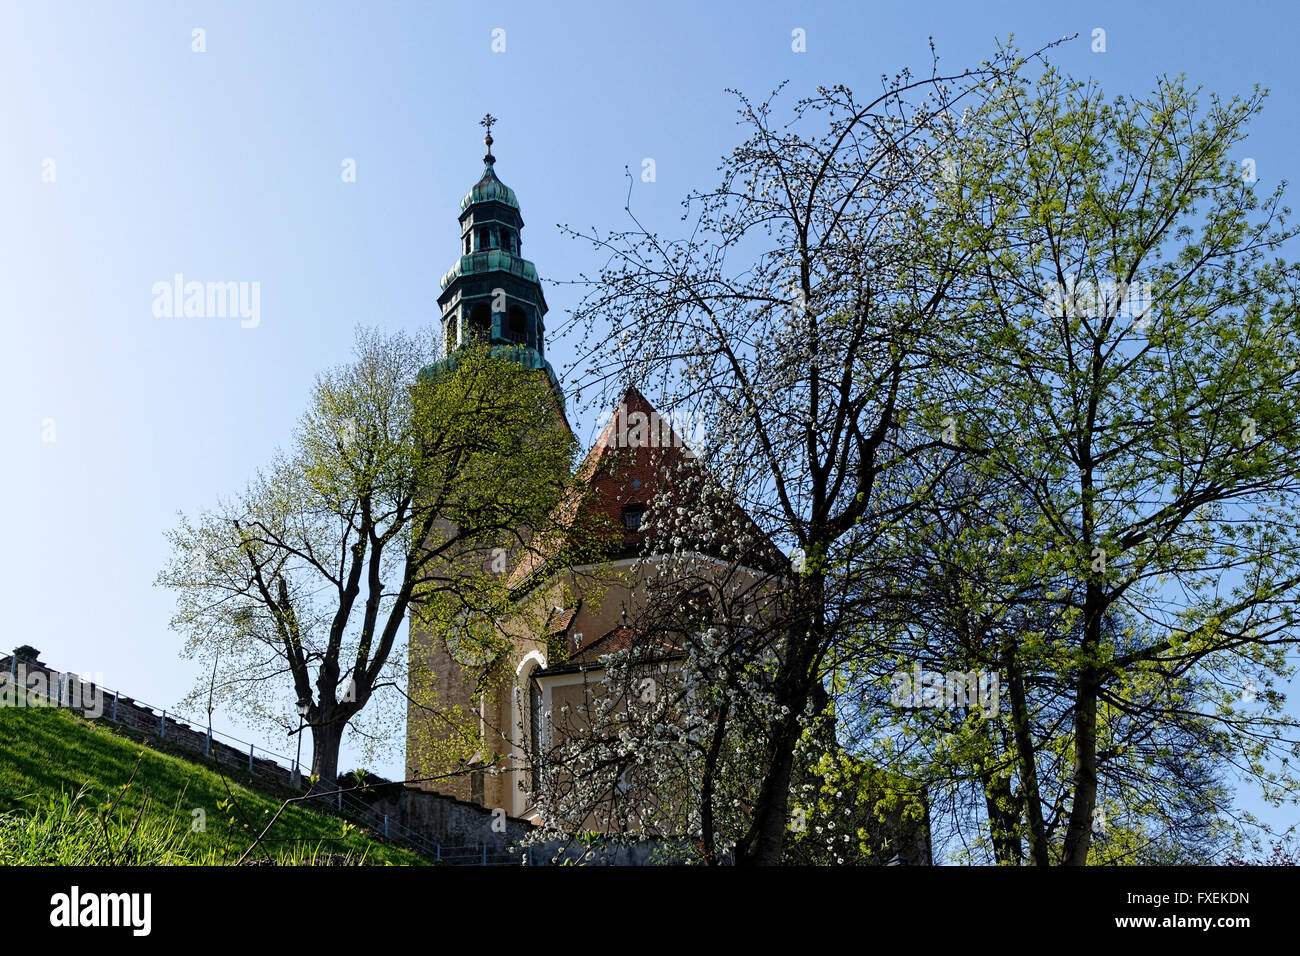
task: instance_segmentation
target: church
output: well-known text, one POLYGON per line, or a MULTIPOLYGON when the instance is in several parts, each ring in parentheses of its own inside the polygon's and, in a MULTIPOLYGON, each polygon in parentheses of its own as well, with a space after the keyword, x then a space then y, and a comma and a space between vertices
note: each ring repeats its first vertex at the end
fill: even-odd
MULTIPOLYGON (((642 518, 674 467, 695 455, 669 417, 661 415, 635 387, 629 388, 608 415, 605 427, 576 472, 584 493, 582 510, 569 516, 568 521, 597 521, 618 531, 601 563, 577 567, 554 567, 542 549, 527 549, 509 556, 508 587, 521 606, 518 621, 501 624, 512 631, 514 649, 508 660, 494 662, 493 674, 456 659, 446 646, 412 620, 409 651, 413 668, 422 667, 433 675, 438 710, 477 715, 482 736, 500 760, 488 762, 488 747, 464 768, 431 765, 420 742, 444 732, 437 719, 413 705, 408 712, 406 775, 428 789, 528 820, 537 820, 527 757, 546 747, 554 726, 549 716, 561 709, 577 709, 602 679, 601 656, 635 641, 637 615, 644 607, 646 577, 655 573, 656 556, 646 554, 642 518)), ((496 176, 489 115, 483 174, 460 202, 460 256, 442 278, 439 301, 445 355, 450 356, 473 337, 489 340, 495 352, 546 378, 556 398, 557 426, 568 429, 560 383, 546 356, 545 299, 535 265, 523 257, 521 233, 524 225, 516 193, 496 176)), ((751 520, 741 518, 757 540, 761 535, 751 520)), ((784 560, 771 548, 771 561, 784 560)))
MULTIPOLYGON (((583 732, 571 715, 586 712, 607 685, 604 655, 635 648, 671 668, 686 655, 672 625, 665 631, 662 603, 648 616, 647 597, 669 556, 654 551, 645 522, 657 499, 689 504, 690 494, 673 475, 702 474, 697 457, 670 418, 662 415, 635 387, 628 387, 606 416, 605 426, 575 473, 581 505, 559 504, 557 524, 593 522, 610 531, 601 560, 576 566, 553 560, 537 541, 507 556, 502 569, 516 616, 496 623, 509 637, 509 651, 486 664, 458 658, 449 640, 428 632, 412 617, 408 654, 411 674, 426 674, 432 697, 412 679, 408 695, 406 779, 425 789, 534 823, 543 823, 538 789, 548 783, 531 779, 539 758, 558 742, 583 732), (451 760, 426 744, 459 734, 482 742, 476 752, 451 760)), ((489 341, 493 352, 546 379, 554 399, 556 426, 572 434, 559 381, 546 357, 545 299, 535 266, 521 254, 523 221, 518 197, 496 174, 489 115, 483 173, 460 203, 460 256, 442 278, 439 302, 445 363, 471 340, 489 341)), ((702 543, 687 555, 703 571, 686 604, 740 602, 791 572, 790 563, 738 504, 717 507, 722 545, 702 543)), ((928 846, 910 857, 928 859, 928 846)), ((916 843, 910 830, 900 843, 916 843)))

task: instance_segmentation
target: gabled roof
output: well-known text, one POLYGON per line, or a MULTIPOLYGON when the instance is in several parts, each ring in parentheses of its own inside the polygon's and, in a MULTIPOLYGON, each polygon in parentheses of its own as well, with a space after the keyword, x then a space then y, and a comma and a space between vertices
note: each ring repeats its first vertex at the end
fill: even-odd
MULTIPOLYGON (((548 618, 544 629, 546 636, 567 634, 568 630, 577 614, 578 606, 571 608, 554 608, 548 618)), ((581 605, 581 598, 577 604, 581 605)))
MULTIPOLYGON (((657 494, 674 492, 674 474, 678 467, 699 460, 669 420, 661 415, 634 386, 628 388, 575 474, 579 488, 557 507, 556 525, 567 531, 578 526, 579 521, 610 531, 611 559, 641 554, 645 542, 645 532, 624 526, 625 509, 648 505, 657 494)), ((735 503, 725 524, 755 542, 753 554, 759 564, 784 566, 787 559, 774 547, 745 510, 735 503)), ((507 579, 511 589, 521 586, 559 552, 558 542, 541 540, 525 551, 507 579)))

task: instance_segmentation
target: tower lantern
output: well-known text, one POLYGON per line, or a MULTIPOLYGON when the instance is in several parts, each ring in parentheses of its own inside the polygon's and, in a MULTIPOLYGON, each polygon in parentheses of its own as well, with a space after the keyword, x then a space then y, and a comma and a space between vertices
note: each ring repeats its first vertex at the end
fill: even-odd
POLYGON ((445 354, 449 357, 472 340, 484 341, 526 368, 544 370, 558 393, 559 383, 545 355, 545 317, 547 307, 534 263, 522 257, 521 231, 524 226, 516 193, 496 176, 492 127, 498 120, 488 113, 479 124, 486 128, 483 174, 461 201, 460 226, 460 257, 441 280, 440 306, 445 354))

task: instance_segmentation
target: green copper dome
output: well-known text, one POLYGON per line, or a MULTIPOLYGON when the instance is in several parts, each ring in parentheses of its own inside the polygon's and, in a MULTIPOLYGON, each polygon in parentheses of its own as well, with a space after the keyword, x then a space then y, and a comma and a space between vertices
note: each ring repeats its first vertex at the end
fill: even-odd
POLYGON ((544 373, 561 403, 564 397, 557 376, 545 357, 545 315, 548 309, 535 264, 522 257, 520 233, 524 225, 516 193, 497 178, 490 129, 496 119, 489 114, 481 123, 490 130, 483 140, 487 148, 481 177, 464 198, 458 218, 460 255, 443 277, 437 301, 442 314, 440 344, 444 358, 425 369, 420 377, 427 382, 456 364, 460 350, 473 342, 488 344, 492 353, 525 369, 544 373))
POLYGON ((462 256, 441 278, 440 287, 445 290, 456 278, 465 275, 483 274, 493 272, 506 272, 535 283, 539 281, 535 266, 532 262, 498 248, 462 256))
POLYGON ((485 164, 483 175, 461 201, 461 211, 465 210, 475 203, 490 201, 498 201, 519 210, 519 205, 515 192, 497 178, 494 169, 493 163, 490 161, 485 164))

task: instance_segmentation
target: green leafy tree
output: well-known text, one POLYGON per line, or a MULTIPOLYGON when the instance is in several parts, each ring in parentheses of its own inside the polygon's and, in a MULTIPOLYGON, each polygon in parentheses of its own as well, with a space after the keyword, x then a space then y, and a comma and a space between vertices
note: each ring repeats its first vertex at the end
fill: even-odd
MULTIPOLYGON (((444 633, 456 622, 492 615, 508 599, 499 555, 522 547, 532 533, 545 532, 556 504, 567 490, 576 446, 569 430, 555 427, 558 410, 546 381, 482 346, 470 346, 441 363, 428 346, 434 336, 360 330, 352 362, 319 376, 289 451, 282 451, 240 492, 192 521, 183 517, 169 536, 173 558, 158 580, 178 594, 174 627, 186 635, 185 655, 203 662, 219 703, 292 732, 298 728, 295 707, 303 707, 313 743, 312 774, 324 782, 336 780, 343 730, 350 725, 376 744, 399 737, 408 665, 398 649, 403 623, 415 615, 433 632, 444 633)), ((206 698, 209 680, 191 694, 206 698)))
POLYGON ((946 146, 955 169, 941 200, 960 213, 980 290, 961 313, 981 358, 941 410, 980 471, 1016 489, 1028 518, 1014 538, 1016 561, 1001 587, 1051 582, 1042 599, 1055 613, 1033 615, 1014 653, 1058 708, 1052 731, 1021 748, 1015 775, 1027 806, 1029 858, 1036 863, 1086 864, 1109 805, 1127 792, 1108 788, 1103 765, 1117 752, 1151 743, 1154 759, 1174 745, 1229 757, 1275 801, 1296 791, 1285 762, 1296 753, 1295 724, 1271 684, 1289 673, 1284 654, 1294 643, 1300 477, 1297 269, 1278 256, 1293 235, 1280 192, 1241 174, 1238 162, 1248 123, 1261 109, 1263 94, 1225 100, 1188 89, 1181 78, 1162 78, 1147 97, 1104 99, 1100 89, 1048 69, 1037 79, 1001 75, 946 146), (1033 769, 1051 755, 1065 788, 1051 799, 1033 769))

